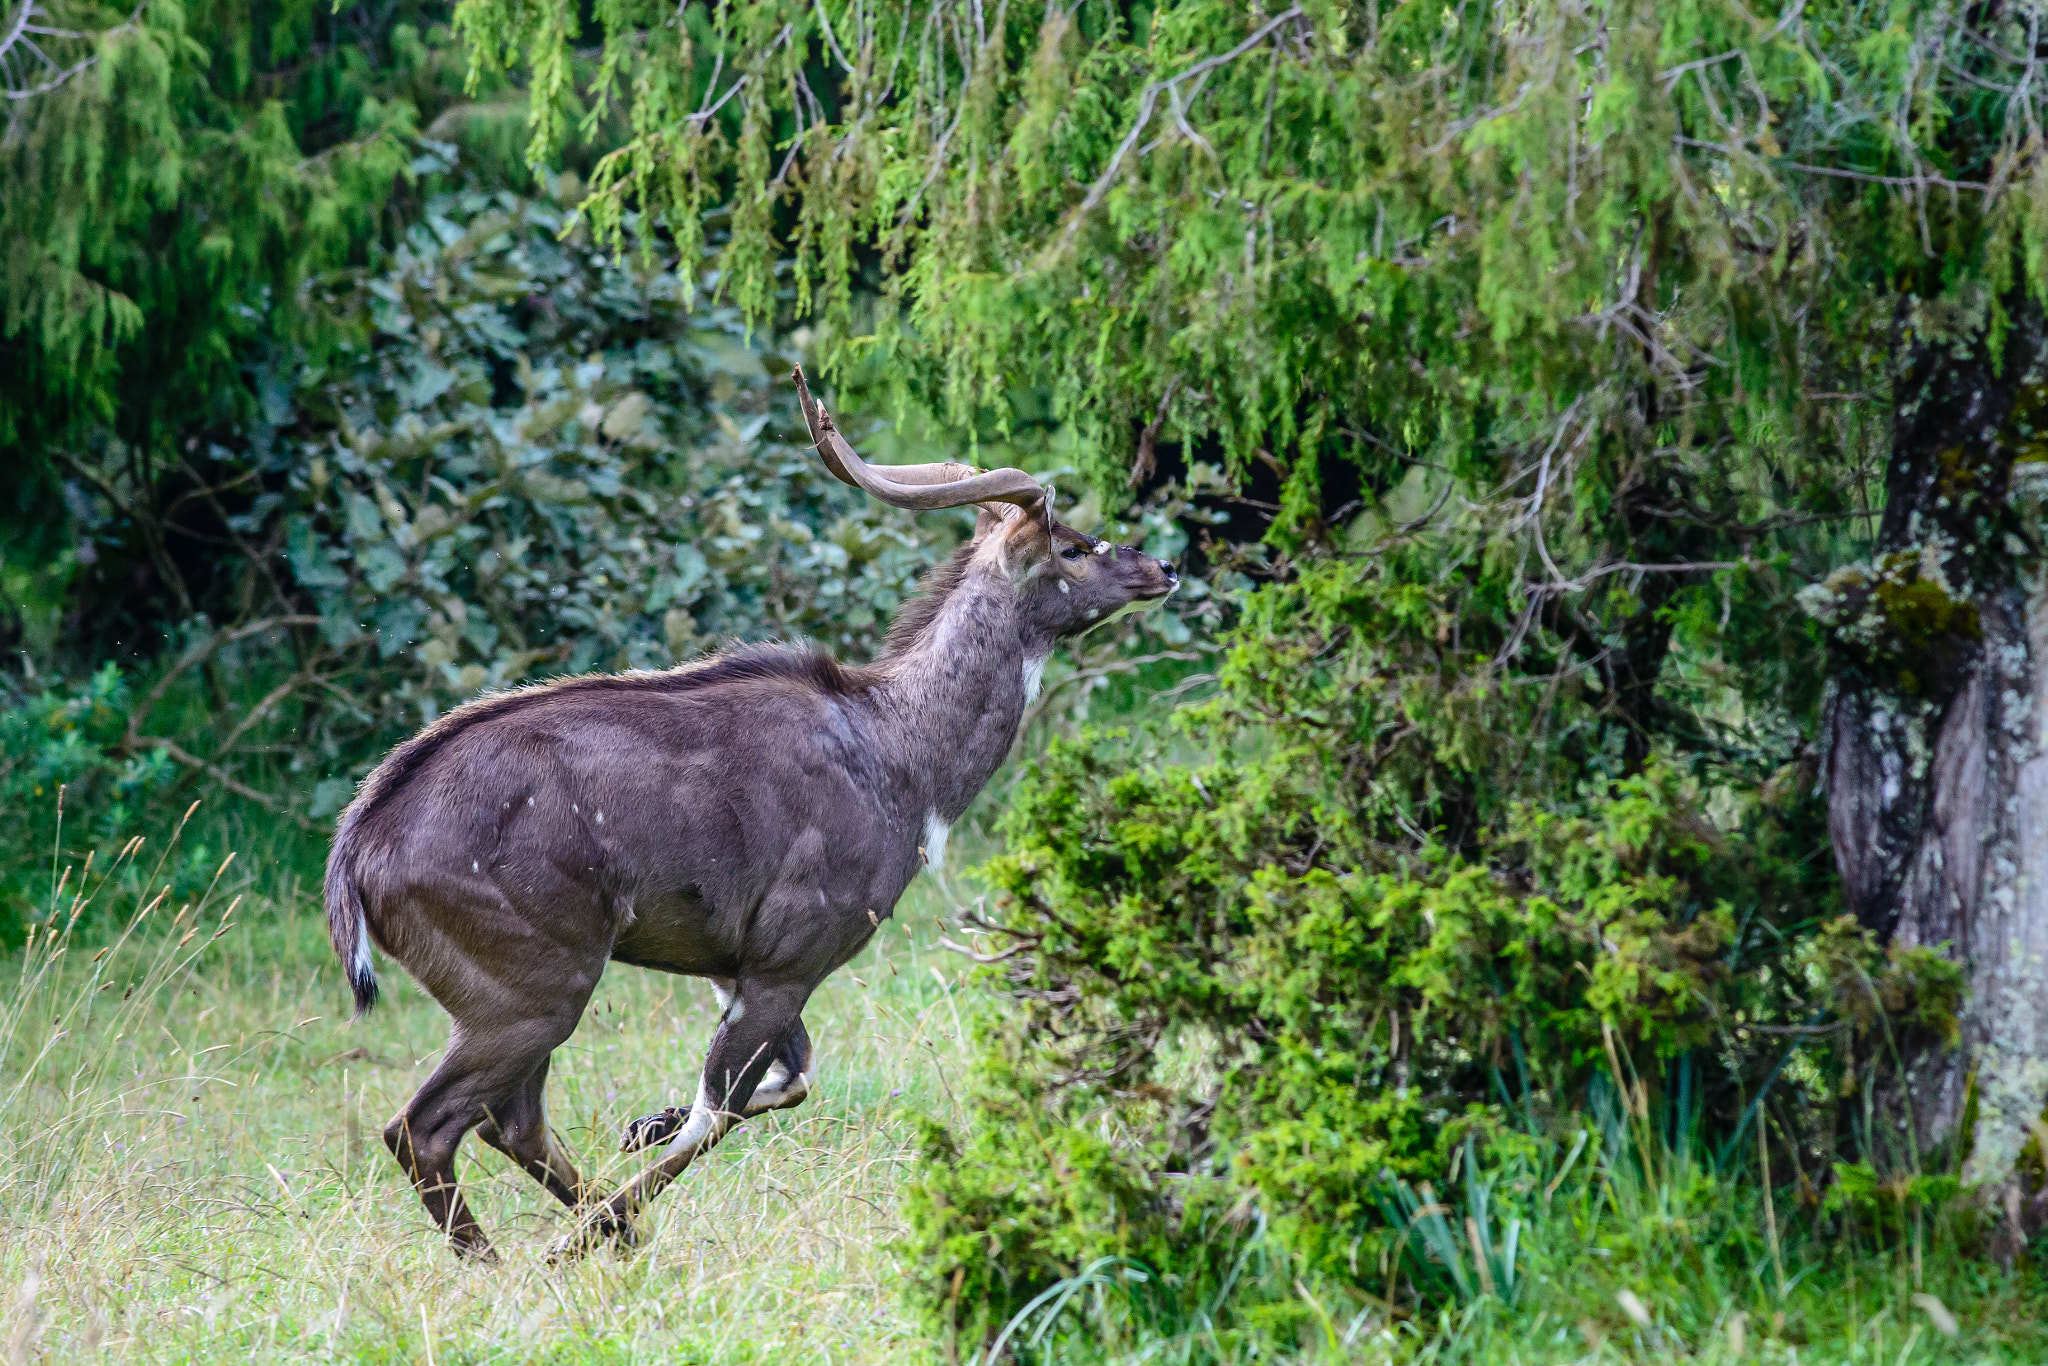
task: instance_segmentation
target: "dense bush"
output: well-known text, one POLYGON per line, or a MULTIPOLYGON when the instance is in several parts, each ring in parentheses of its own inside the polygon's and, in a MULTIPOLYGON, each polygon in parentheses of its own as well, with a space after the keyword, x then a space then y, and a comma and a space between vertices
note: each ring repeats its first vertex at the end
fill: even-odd
POLYGON ((1410 1218, 1469 1161, 1491 1166, 1571 1139, 1600 1087, 1634 1113, 1664 1115, 1745 1161, 1764 1122, 1821 1176, 1838 1154, 1886 1147, 1898 1134, 1869 1132, 1864 1098, 1894 1080, 1899 1050, 1953 1035, 1961 975, 1929 950, 1884 950, 1841 909, 1811 774, 1667 752, 1630 774, 1591 699, 1497 670, 1484 620, 1450 621, 1409 554, 1322 560, 1252 595, 1228 646, 1217 696, 1174 717, 1176 736, 1100 734, 1053 745, 1002 819, 1008 849, 985 868, 993 899, 968 920, 1002 1008, 988 1016, 970 1131, 934 1134, 912 1201, 920 1293, 948 1328, 983 1343, 1037 1296, 1104 1256, 1132 1258, 1196 1286, 1219 1286, 1252 1227, 1299 1271, 1366 1297, 1386 1294, 1390 1264, 1414 1263, 1409 1294, 1452 1285, 1410 1218))

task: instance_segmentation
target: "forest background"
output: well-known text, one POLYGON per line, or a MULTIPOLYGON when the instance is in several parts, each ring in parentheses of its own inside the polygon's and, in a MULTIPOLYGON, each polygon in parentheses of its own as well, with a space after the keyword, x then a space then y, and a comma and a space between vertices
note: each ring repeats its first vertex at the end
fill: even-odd
POLYGON ((318 866, 327 822, 384 746, 477 691, 579 670, 668 666, 732 638, 808 636, 858 658, 965 522, 879 510, 822 476, 779 378, 799 359, 828 375, 871 458, 935 451, 1054 478, 1067 519, 1183 559, 1192 591, 1057 666, 1018 761, 979 810, 985 862, 946 893, 947 940, 975 969, 972 1060, 897 1196, 900 1278, 939 1358, 1099 1359, 2038 1359, 2048 1091, 2048 603, 2041 573, 2048 218, 2040 11, 2027 5, 1272 4, 849 0, 144 4, 130 12, 74 3, 0 5, 0 443, 3 447, 0 939, 22 956, 117 928, 60 915, 65 877, 205 798, 198 839, 170 869, 174 897, 199 896, 225 848, 255 846, 277 886, 318 866))

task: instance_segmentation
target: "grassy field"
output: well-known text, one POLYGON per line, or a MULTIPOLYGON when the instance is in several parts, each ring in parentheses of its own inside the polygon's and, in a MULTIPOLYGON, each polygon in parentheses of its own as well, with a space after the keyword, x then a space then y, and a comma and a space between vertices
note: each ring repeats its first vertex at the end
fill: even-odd
MULTIPOLYGON (((686 1174, 655 1206, 642 1252, 550 1268, 542 1256, 567 1214, 492 1150, 465 1145, 464 1184, 505 1261, 486 1270, 454 1260, 383 1149, 378 1132, 431 1067, 446 1036, 441 1012, 388 963, 384 1005, 355 1025, 303 859, 254 868, 174 857, 149 872, 130 854, 110 877, 69 875, 54 926, 0 966, 0 1364, 30 1362, 787 1363, 943 1361, 906 1308, 890 1243, 903 1231, 895 1193, 914 1163, 917 1116, 961 1117, 954 1086, 971 1009, 954 955, 938 950, 940 891, 921 881, 870 949, 823 988, 806 1015, 822 1058, 822 1086, 804 1107, 750 1121, 686 1174)), ((2028 1262, 2009 1275, 1937 1232, 1848 1240, 1745 1183, 1706 1178, 1651 1144, 1642 1163, 1578 1168, 1545 1223, 1527 1228, 1516 1308, 1488 1298, 1419 1317, 1322 1300, 1285 1265, 1270 1266, 1246 1301, 1312 1303, 1324 1328, 1278 1346, 1228 1347, 1191 1319, 1161 1335, 1115 1331, 1117 1314, 1075 1319, 1057 1360, 1346 1362, 1489 1366, 1766 1362, 1790 1366, 2048 1362, 2048 1281, 2028 1262)), ((576 1036, 557 1054, 549 1092, 554 1124, 583 1170, 617 1182, 643 1161, 614 1151, 623 1120, 689 1098, 716 1012, 705 984, 615 967, 576 1036)))
MULTIPOLYGON (((40 1360, 477 1362, 878 1362, 929 1359, 893 1282, 894 1192, 914 1154, 914 1113, 948 1113, 947 1073, 962 1051, 954 956, 934 949, 936 893, 920 884, 867 952, 820 990, 806 1016, 820 1053, 823 1085, 802 1108, 749 1121, 670 1189, 653 1210, 645 1251, 628 1261, 605 1253, 563 1270, 543 1264, 546 1242, 567 1227, 565 1212, 499 1155, 473 1141, 464 1146, 463 1180, 505 1263, 482 1271, 450 1256, 378 1138, 381 1128, 430 1069, 446 1037, 442 1013, 387 961, 385 1004, 353 1026, 313 886, 288 876, 241 875, 231 866, 208 895, 157 901, 125 940, 114 937, 162 882, 116 906, 89 897, 76 943, 51 938, 6 962, 0 1013, 0 1361, 40 1360)), ((582 1169, 618 1181, 647 1159, 614 1151, 623 1120, 690 1097, 716 1012, 704 983, 614 966, 575 1037, 556 1054, 549 1092, 552 1119, 582 1169)))

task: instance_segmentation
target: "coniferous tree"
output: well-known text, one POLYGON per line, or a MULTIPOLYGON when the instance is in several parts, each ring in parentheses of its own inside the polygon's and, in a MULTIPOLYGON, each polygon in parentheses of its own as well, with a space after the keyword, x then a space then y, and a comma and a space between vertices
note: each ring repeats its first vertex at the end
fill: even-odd
POLYGON ((21 38, 0 60, 0 81, 11 87, 0 135, 0 443, 11 455, 3 531, 14 561, 45 566, 38 601, 70 595, 97 648, 156 649, 156 619, 179 621, 218 606, 206 600, 219 548, 166 530, 166 509, 206 500, 210 442, 240 443, 289 389, 294 354, 317 354, 324 342, 318 311, 304 308, 304 285, 322 272, 362 264, 391 227, 428 122, 460 101, 461 63, 448 52, 445 10, 408 0, 382 0, 338 8, 317 0, 242 5, 149 0, 131 10, 80 0, 6 8, 21 38), (62 486, 69 480, 76 498, 107 498, 125 531, 77 557, 62 486))

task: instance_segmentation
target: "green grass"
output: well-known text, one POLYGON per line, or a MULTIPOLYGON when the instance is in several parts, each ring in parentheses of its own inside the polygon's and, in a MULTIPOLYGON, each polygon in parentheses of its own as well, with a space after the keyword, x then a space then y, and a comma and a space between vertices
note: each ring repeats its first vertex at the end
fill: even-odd
POLYGON ((1442 1191, 1408 1210, 1430 1262, 1405 1265, 1400 1280, 1424 1274, 1439 1292, 1421 1314, 1395 1278, 1392 1316, 1385 1297, 1303 1272, 1257 1236, 1235 1256, 1234 1293, 1219 1313, 1213 1285, 1185 1286, 1121 1259, 1104 1257, 1049 1292, 1009 1330, 1030 1361, 1069 1366, 1277 1362, 1444 1366, 1980 1366, 2048 1362, 2048 1281, 2027 1261, 2008 1273, 1975 1252, 1966 1208, 1948 1208, 1883 1234, 1787 1206, 1782 1190, 1767 1211, 1759 1185, 1738 1173, 1716 1177, 1647 1133, 1611 1132, 1580 1147, 1585 1159, 1569 1171, 1511 1160, 1492 1174, 1501 1186, 1523 1186, 1516 1258, 1502 1257, 1510 1218, 1499 1199, 1472 1199, 1470 1189, 1442 1191), (1476 1284, 1475 1237, 1490 1250, 1490 1291, 1452 1287, 1451 1265, 1476 1284))
MULTIPOLYGON (((545 1244, 568 1227, 566 1212, 480 1142, 464 1145, 461 1175, 505 1262, 495 1269, 468 1268, 451 1257, 381 1144, 380 1129, 432 1067, 446 1036, 442 1012, 386 961, 384 1005, 353 1026, 313 887, 294 878, 237 879, 233 868, 188 911, 169 900, 144 915, 132 936, 93 961, 138 905, 87 907, 99 936, 44 942, 0 965, 0 1362, 104 1356, 125 1361, 764 1362, 920 1360, 928 1355, 894 1285, 895 1190, 914 1157, 914 1115, 951 1112, 947 1077, 962 1057, 957 958, 936 949, 935 893, 917 887, 869 950, 824 986, 808 1011, 823 1083, 806 1105, 744 1124, 656 1203, 644 1252, 627 1261, 604 1253, 562 1270, 543 1264, 545 1244)), ((614 966, 575 1037, 556 1054, 549 1092, 552 1121, 584 1171, 618 1181, 648 1159, 614 1151, 623 1120, 690 1096, 716 1014, 705 983, 614 966)))
MULTIPOLYGON (((960 1122, 957 1088, 975 1003, 959 986, 960 960, 936 947, 941 894, 920 882, 869 951, 823 987, 806 1015, 819 1048, 823 1083, 804 1107, 750 1121, 686 1174, 654 1207, 644 1250, 553 1269, 542 1256, 568 1215, 491 1150, 466 1144, 461 1174, 504 1264, 474 1269, 451 1257, 378 1140, 381 1127, 429 1070, 446 1036, 442 1013, 388 963, 380 1010, 353 1026, 312 883, 277 844, 262 872, 231 864, 210 889, 151 903, 168 875, 88 878, 77 933, 46 935, 0 964, 0 1362, 100 1360, 132 1362, 941 1362, 899 1291, 897 1188, 914 1169, 917 1116, 960 1122)), ((1140 1283, 1100 1266, 1048 1326, 1043 1312, 1019 1323, 1012 1339, 1042 1361, 1467 1363, 1471 1366, 1661 1363, 1881 1366, 2048 1362, 2048 1289, 2029 1263, 2009 1274, 1970 1253, 1967 1231, 1945 1215, 1887 1237, 1850 1237, 1781 1194, 1768 1215, 1754 1180, 1706 1177, 1630 1130, 1588 1148, 1623 1156, 1579 1163, 1521 1229, 1512 1308, 1483 1293, 1423 1317, 1341 1299, 1271 1254, 1248 1257, 1227 1333, 1212 1332, 1156 1277, 1140 1283)), ((622 1121, 689 1096, 716 1013, 705 984, 616 967, 556 1063, 549 1090, 554 1124, 584 1170, 616 1182, 645 1160, 613 1151, 622 1121)), ((1434 1231, 1437 1252, 1469 1256, 1471 1200, 1434 1231)), ((1508 1171, 1501 1180, 1551 1186, 1552 1171, 1508 1171)), ((1498 1248, 1506 1215, 1480 1211, 1498 1248)))

